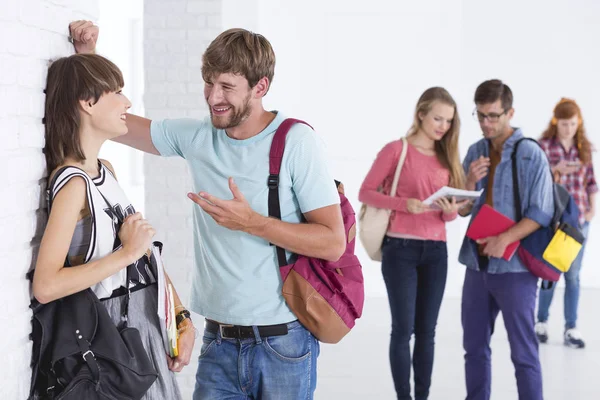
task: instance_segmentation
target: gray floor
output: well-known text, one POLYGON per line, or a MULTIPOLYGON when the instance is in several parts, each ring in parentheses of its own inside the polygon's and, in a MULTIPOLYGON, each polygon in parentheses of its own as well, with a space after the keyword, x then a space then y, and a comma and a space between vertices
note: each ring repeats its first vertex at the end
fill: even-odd
MULTIPOLYGON (((340 399, 394 399, 395 395, 388 363, 388 348, 390 323, 389 310, 386 298, 367 298, 365 305, 364 316, 350 334, 337 345, 322 345, 319 361, 319 379, 315 398, 319 400, 340 399)), ((600 400, 600 322, 597 308, 600 303, 600 290, 582 290, 578 323, 587 345, 586 349, 578 350, 567 348, 562 344, 563 319, 562 308, 563 290, 557 289, 551 311, 549 343, 540 347, 544 381, 544 399, 549 400, 600 400)), ((436 336, 436 355, 430 400, 456 400, 465 399, 462 340, 462 330, 460 322, 460 298, 446 298, 443 303, 436 336)), ((510 400, 518 398, 507 338, 501 318, 499 318, 495 334, 492 340, 493 362, 493 400, 510 400)))

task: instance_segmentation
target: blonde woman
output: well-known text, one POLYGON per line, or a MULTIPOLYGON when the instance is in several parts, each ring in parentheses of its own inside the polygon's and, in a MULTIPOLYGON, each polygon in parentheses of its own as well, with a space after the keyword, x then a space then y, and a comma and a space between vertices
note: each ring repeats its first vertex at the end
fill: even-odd
POLYGON ((415 399, 422 400, 428 398, 434 357, 434 343, 435 329, 446 282, 447 271, 446 222, 455 220, 459 209, 466 203, 443 198, 430 207, 424 205, 422 201, 444 186, 464 188, 464 174, 458 151, 460 122, 455 101, 444 88, 434 87, 424 91, 417 104, 413 124, 407 136, 407 153, 395 195, 390 194, 391 184, 403 145, 400 139, 386 145, 379 153, 362 185, 359 196, 359 201, 375 207, 393 210, 387 234, 383 243, 382 273, 386 284, 392 317, 392 327, 390 349, 391 368, 398 399, 411 399, 410 376, 411 368, 410 339, 414 332, 415 340, 412 362, 414 369, 415 399), (383 186, 383 193, 377 190, 383 186))

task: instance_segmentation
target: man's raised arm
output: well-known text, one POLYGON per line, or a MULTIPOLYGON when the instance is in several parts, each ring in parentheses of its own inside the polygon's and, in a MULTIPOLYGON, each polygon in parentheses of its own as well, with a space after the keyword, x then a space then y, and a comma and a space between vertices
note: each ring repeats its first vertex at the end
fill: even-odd
MULTIPOLYGON (((126 121, 128 133, 112 140, 145 152, 157 155, 160 154, 154 145, 151 138, 150 128, 151 120, 131 114, 127 114, 126 121)), ((95 25, 90 21, 78 20, 80 21, 74 21, 69 24, 69 33, 76 52, 80 54, 94 54, 96 49, 96 44, 99 34, 99 27, 95 25)))
POLYGON ((131 114, 127 114, 126 121, 128 132, 126 135, 121 136, 111 139, 115 141, 126 145, 147 153, 158 155, 161 155, 154 145, 151 138, 150 128, 151 120, 149 119, 131 114))

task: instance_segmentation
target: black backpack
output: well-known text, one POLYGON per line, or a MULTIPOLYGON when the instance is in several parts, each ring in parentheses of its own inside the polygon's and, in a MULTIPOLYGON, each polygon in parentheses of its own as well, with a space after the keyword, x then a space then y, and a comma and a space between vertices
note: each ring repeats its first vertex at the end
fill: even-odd
MULTIPOLYGON (((550 224, 546 227, 541 227, 522 239, 518 250, 518 256, 529 271, 535 276, 542 279, 542 289, 551 288, 554 282, 558 281, 565 270, 544 255, 549 247, 558 231, 565 237, 579 243, 579 250, 585 239, 579 228, 579 210, 572 197, 564 186, 554 182, 552 186, 552 192, 554 203, 554 213, 550 224)), ((516 220, 520 221, 522 217, 518 175, 517 151, 520 144, 525 141, 531 141, 540 146, 536 140, 529 138, 521 138, 516 142, 511 156, 512 164, 514 202, 516 210, 516 220)), ((573 261, 577 255, 564 251, 565 243, 560 239, 561 254, 570 254, 573 261)), ((549 170, 550 175, 553 171, 549 170)))
POLYGON ((31 306, 33 313, 31 338, 33 342, 32 363, 32 375, 29 399, 140 399, 157 378, 158 375, 144 348, 139 332, 136 328, 126 327, 117 329, 106 309, 90 288, 47 304, 42 304, 33 299, 31 306))

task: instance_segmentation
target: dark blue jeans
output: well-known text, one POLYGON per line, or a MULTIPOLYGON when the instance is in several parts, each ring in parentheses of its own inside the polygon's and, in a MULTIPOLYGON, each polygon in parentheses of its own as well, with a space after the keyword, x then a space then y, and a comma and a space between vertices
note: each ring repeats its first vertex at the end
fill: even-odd
POLYGON ((433 366, 435 329, 447 279, 447 250, 446 243, 441 241, 417 240, 391 238, 386 236, 383 243, 382 272, 387 289, 392 319, 392 327, 389 358, 398 400, 411 400, 410 374, 411 370, 410 340, 413 333, 415 338, 412 365, 414 370, 415 400, 423 400, 428 398, 433 366))
POLYGON ((463 287, 462 304, 463 344, 465 351, 465 374, 467 390, 467 400, 489 400, 491 395, 491 337, 494 332, 496 318, 501 311, 511 350, 511 358, 514 365, 518 391, 518 399, 523 400, 542 400, 542 377, 538 351, 538 344, 534 327, 534 313, 538 278, 528 272, 518 273, 492 274, 467 268, 463 287))

